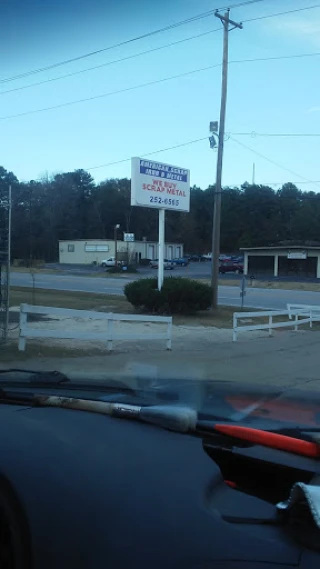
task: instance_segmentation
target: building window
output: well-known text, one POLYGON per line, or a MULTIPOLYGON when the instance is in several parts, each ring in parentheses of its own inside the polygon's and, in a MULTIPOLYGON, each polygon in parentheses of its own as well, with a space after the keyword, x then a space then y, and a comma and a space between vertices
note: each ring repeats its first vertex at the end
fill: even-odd
POLYGON ((85 252, 108 252, 109 250, 109 246, 107 245, 89 244, 91 245, 85 244, 84 248, 85 250, 85 252))
POLYGON ((75 246, 72 244, 68 244, 68 252, 70 252, 70 253, 75 251, 75 246))

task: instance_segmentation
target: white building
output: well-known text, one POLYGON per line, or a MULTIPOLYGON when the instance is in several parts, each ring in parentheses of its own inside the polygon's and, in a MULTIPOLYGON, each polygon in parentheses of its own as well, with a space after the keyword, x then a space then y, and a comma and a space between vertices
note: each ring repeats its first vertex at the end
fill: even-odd
POLYGON ((276 246, 272 247, 262 247, 244 248, 240 249, 244 255, 244 275, 268 275, 278 277, 297 276, 315 278, 320 278, 320 247, 311 246, 307 247, 301 246, 276 246))
MULTIPOLYGON (((63 240, 59 242, 59 263, 64 264, 88 264, 99 263, 103 260, 115 255, 115 240, 63 240)), ((117 253, 120 260, 123 256, 124 261, 129 251, 131 261, 138 262, 142 259, 148 259, 152 260, 158 258, 158 242, 136 241, 128 243, 118 239, 117 244, 117 253)), ((164 257, 169 259, 178 258, 183 256, 183 244, 177 243, 166 243, 164 257)))

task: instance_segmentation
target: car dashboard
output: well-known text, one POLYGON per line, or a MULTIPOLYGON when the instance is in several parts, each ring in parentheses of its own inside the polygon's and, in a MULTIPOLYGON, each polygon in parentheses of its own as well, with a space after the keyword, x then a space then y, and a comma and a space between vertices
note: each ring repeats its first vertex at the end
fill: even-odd
POLYGON ((202 438, 173 432, 138 422, 118 419, 93 413, 57 408, 47 408, 18 405, 0 405, 0 428, 1 479, 0 492, 8 496, 15 515, 25 534, 25 567, 40 569, 124 568, 143 569, 186 568, 190 569, 229 568, 319 567, 319 554, 301 546, 281 527, 264 527, 258 519, 256 524, 234 523, 229 514, 235 511, 261 512, 267 516, 273 506, 255 497, 246 495, 227 485, 219 467, 204 447, 202 438))

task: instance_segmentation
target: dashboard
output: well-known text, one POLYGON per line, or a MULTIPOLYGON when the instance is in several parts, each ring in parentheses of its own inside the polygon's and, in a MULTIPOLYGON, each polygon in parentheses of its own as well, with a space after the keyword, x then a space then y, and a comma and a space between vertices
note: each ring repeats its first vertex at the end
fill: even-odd
POLYGON ((280 527, 262 527, 261 523, 248 525, 226 521, 224 514, 228 511, 253 511, 268 516, 273 506, 254 497, 245 495, 226 485, 219 467, 204 449, 201 438, 180 434, 137 422, 118 419, 87 412, 55 408, 46 408, 17 405, 0 405, 0 513, 2 495, 11 509, 14 522, 21 534, 22 553, 19 567, 31 567, 35 569, 131 569, 167 569, 172 568, 199 569, 224 568, 243 569, 249 567, 253 569, 288 567, 319 568, 320 554, 300 546, 280 527))

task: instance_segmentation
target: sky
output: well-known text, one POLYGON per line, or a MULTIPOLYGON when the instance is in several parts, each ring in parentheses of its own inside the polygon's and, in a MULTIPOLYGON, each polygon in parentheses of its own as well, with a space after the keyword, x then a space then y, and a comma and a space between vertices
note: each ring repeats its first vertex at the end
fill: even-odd
MULTIPOLYGON (((128 40, 227 5, 223 0, 63 0, 0 0, 0 164, 24 181, 80 168, 88 169, 97 182, 110 178, 130 177, 130 158, 168 149, 151 155, 159 161, 190 169, 191 183, 204 188, 215 181, 217 152, 209 146, 209 122, 219 119, 221 88, 222 26, 214 14, 135 41, 128 40), (97 54, 19 78, 13 78, 103 49, 97 54), (67 103, 71 105, 47 109, 67 103)), ((314 0, 262 0, 232 8, 239 0, 230 0, 230 17, 237 22, 243 21, 243 29, 234 29, 229 36, 229 72, 226 129, 223 169, 223 185, 239 186, 246 181, 251 182, 255 163, 255 182, 276 187, 290 180, 303 190, 320 191, 320 173, 319 162, 320 136, 261 136, 276 134, 320 135, 320 1, 314 0), (306 57, 261 61, 262 58, 310 54, 306 57), (300 11, 268 18, 263 17, 293 10, 300 11), (252 63, 238 60, 261 59, 252 63), (309 11, 299 9, 318 5, 309 11)))

